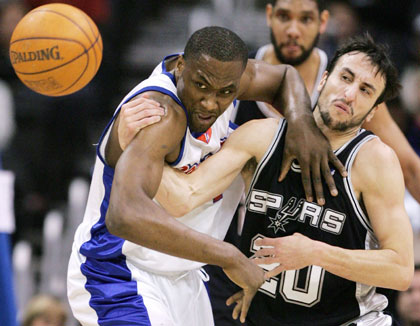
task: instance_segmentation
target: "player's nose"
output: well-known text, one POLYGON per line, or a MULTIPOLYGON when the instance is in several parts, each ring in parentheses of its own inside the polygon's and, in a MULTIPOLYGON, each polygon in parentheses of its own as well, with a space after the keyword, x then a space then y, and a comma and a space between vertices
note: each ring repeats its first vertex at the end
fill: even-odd
POLYGON ((218 109, 218 105, 217 98, 213 95, 208 95, 202 99, 201 104, 207 111, 214 111, 218 109))
POLYGON ((299 38, 300 36, 300 30, 299 32, 298 22, 295 20, 291 20, 289 25, 287 29, 287 33, 288 37, 295 39, 299 38))

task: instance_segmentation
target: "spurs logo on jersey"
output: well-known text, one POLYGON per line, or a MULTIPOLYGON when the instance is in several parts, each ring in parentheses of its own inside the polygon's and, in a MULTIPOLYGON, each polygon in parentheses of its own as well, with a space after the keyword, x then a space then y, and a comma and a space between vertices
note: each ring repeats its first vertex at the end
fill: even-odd
POLYGON ((297 221, 303 223, 308 223, 312 226, 321 230, 338 235, 341 233, 346 219, 346 214, 330 209, 325 209, 321 206, 303 199, 298 200, 296 197, 291 197, 284 206, 282 205, 285 198, 281 195, 253 189, 250 196, 249 210, 257 213, 264 214, 268 212, 267 216, 271 222, 267 227, 273 230, 276 235, 279 230, 286 233, 288 224, 293 221, 297 221), (268 209, 275 211, 274 215, 268 209))

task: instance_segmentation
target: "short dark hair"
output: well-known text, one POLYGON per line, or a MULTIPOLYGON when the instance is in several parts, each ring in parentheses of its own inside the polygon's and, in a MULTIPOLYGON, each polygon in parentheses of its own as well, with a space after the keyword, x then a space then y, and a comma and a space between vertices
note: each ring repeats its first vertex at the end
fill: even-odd
MULTIPOLYGON (((317 5, 319 13, 326 9, 326 0, 311 0, 314 1, 317 5)), ((272 4, 270 5, 275 6, 278 1, 281 1, 279 0, 270 0, 266 3, 272 4)))
POLYGON ((215 26, 210 26, 198 30, 192 34, 187 43, 184 50, 184 57, 187 62, 190 59, 197 59, 204 54, 223 62, 236 61, 242 61, 244 66, 246 66, 248 59, 248 50, 246 45, 242 39, 238 35, 226 28, 215 26))
POLYGON ((385 79, 385 87, 375 103, 375 106, 385 101, 391 100, 397 96, 401 87, 401 86, 398 80, 398 72, 390 57, 389 51, 389 47, 383 44, 376 44, 368 32, 365 34, 353 37, 348 40, 338 48, 334 56, 328 65, 327 70, 329 74, 332 72, 339 58, 347 53, 358 52, 366 54, 372 64, 377 67, 377 73, 380 73, 385 79))

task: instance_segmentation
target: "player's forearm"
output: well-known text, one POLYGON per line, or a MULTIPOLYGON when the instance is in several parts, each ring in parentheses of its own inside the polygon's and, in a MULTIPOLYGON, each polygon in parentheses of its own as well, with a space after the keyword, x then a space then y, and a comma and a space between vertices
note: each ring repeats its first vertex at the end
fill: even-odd
POLYGON ((313 265, 317 265, 322 267, 329 272, 338 276, 357 282, 374 286, 394 289, 402 291, 407 289, 410 284, 413 272, 413 265, 406 259, 391 249, 365 250, 351 250, 333 246, 318 241, 314 241, 314 249, 315 249, 313 265))
POLYGON ((420 159, 415 153, 415 157, 408 162, 401 162, 402 170, 403 168, 404 179, 406 187, 412 196, 420 203, 420 159))
POLYGON ((240 168, 236 168, 228 173, 227 169, 218 169, 216 165, 214 168, 211 161, 209 167, 205 161, 202 168, 201 166, 195 171, 189 174, 185 174, 169 167, 165 167, 163 177, 157 193, 155 197, 164 209, 175 217, 180 217, 219 195, 226 190, 240 172, 240 168))
POLYGON ((303 117, 309 118, 313 119, 312 114, 310 98, 303 81, 296 69, 290 66, 286 66, 284 77, 275 97, 272 104, 279 112, 283 114, 290 123, 297 121, 301 121, 303 117))

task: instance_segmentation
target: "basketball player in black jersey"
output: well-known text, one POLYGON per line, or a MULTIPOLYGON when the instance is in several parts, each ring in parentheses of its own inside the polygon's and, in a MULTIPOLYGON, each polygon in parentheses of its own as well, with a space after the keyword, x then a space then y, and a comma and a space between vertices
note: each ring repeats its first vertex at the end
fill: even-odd
MULTIPOLYGON (((327 194, 324 206, 307 201, 301 182, 300 167, 295 162, 283 182, 277 181, 283 155, 284 138, 287 127, 286 120, 253 120, 238 128, 226 142, 221 151, 202 163, 194 173, 185 176, 166 168, 157 198, 173 215, 181 215, 223 191, 241 170, 247 185, 246 215, 241 244, 242 251, 267 271, 267 280, 259 290, 250 308, 247 320, 249 325, 318 325, 322 326, 351 325, 392 326, 392 317, 382 313, 387 304, 386 297, 376 292, 376 286, 405 291, 409 286, 413 275, 413 258, 412 229, 403 204, 404 184, 402 172, 395 152, 372 133, 361 128, 363 122, 371 120, 380 103, 395 96, 398 90, 397 73, 383 47, 374 43, 370 37, 366 36, 351 40, 340 48, 331 62, 318 87, 320 95, 314 114, 315 121, 350 174, 344 178, 335 172, 334 178, 340 194, 336 198, 327 194)), ((228 299, 228 304, 237 303, 233 314, 236 319, 240 312, 242 291, 228 299)))

